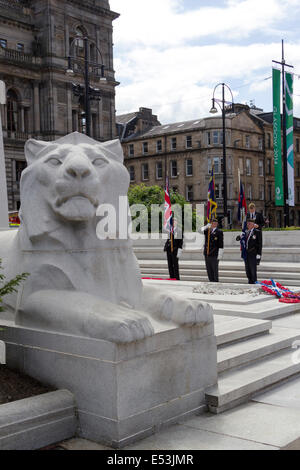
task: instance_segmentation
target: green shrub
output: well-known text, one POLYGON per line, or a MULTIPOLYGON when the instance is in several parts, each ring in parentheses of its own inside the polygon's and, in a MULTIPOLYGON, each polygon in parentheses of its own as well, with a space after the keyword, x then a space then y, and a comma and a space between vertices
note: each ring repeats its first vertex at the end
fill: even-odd
MULTIPOLYGON (((12 292, 17 292, 17 288, 21 283, 21 282, 25 281, 29 274, 27 273, 23 273, 17 276, 9 281, 6 281, 6 279, 4 275, 0 273, 0 311, 4 310, 3 309, 2 303, 3 301, 3 297, 6 295, 14 293, 12 292)), ((0 258, 0 269, 2 269, 2 261, 0 258)))

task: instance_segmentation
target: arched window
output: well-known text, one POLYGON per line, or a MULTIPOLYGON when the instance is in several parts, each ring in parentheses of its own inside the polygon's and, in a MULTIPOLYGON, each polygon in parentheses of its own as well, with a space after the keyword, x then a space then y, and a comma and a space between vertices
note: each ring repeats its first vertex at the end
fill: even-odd
POLYGON ((75 31, 76 35, 79 39, 76 41, 75 42, 75 55, 78 57, 84 57, 84 43, 83 39, 86 35, 86 33, 81 27, 77 27, 75 31))
POLYGON ((18 131, 19 124, 18 107, 18 97, 15 91, 13 90, 8 90, 7 95, 7 128, 8 132, 14 132, 18 131))

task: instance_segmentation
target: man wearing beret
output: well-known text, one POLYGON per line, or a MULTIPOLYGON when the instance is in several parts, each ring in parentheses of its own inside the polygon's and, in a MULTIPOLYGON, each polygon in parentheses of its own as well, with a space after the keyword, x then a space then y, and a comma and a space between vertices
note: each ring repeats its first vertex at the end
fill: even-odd
POLYGON ((212 219, 212 223, 207 225, 201 229, 205 236, 204 254, 206 266, 207 274, 210 282, 219 282, 219 260, 223 258, 224 244, 224 240, 223 231, 218 228, 218 219, 212 219))
POLYGON ((256 219, 249 219, 247 222, 247 230, 235 239, 238 241, 244 240, 245 246, 245 256, 244 258, 246 274, 248 279, 248 284, 255 284, 257 281, 257 266, 260 264, 262 252, 262 231, 255 227, 259 224, 257 224, 256 219))

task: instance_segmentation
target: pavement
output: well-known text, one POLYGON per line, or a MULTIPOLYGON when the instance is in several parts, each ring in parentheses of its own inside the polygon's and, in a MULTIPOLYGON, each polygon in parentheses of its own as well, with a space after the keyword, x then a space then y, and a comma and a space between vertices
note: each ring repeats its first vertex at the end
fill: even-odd
MULTIPOLYGON (((124 450, 201 450, 300 450, 300 375, 293 380, 281 385, 270 391, 257 396, 247 403, 236 408, 217 415, 206 413, 194 417, 166 428, 155 434, 123 449, 124 450)), ((116 450, 85 439, 75 438, 58 444, 55 449, 72 450, 116 450)))

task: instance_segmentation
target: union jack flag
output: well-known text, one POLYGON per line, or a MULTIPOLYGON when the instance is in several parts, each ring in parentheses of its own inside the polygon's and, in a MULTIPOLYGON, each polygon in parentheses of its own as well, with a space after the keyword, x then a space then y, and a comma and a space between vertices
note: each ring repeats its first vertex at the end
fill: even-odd
POLYGON ((172 233, 173 233, 174 228, 173 227, 173 221, 171 203, 169 189, 169 180, 167 176, 166 181, 165 193, 164 214, 164 227, 165 231, 172 233))
POLYGON ((214 172, 214 168, 212 168, 211 177, 209 183, 208 191, 207 206, 207 218, 208 222, 211 222, 212 218, 216 218, 217 216, 217 206, 215 194, 215 187, 214 172))

